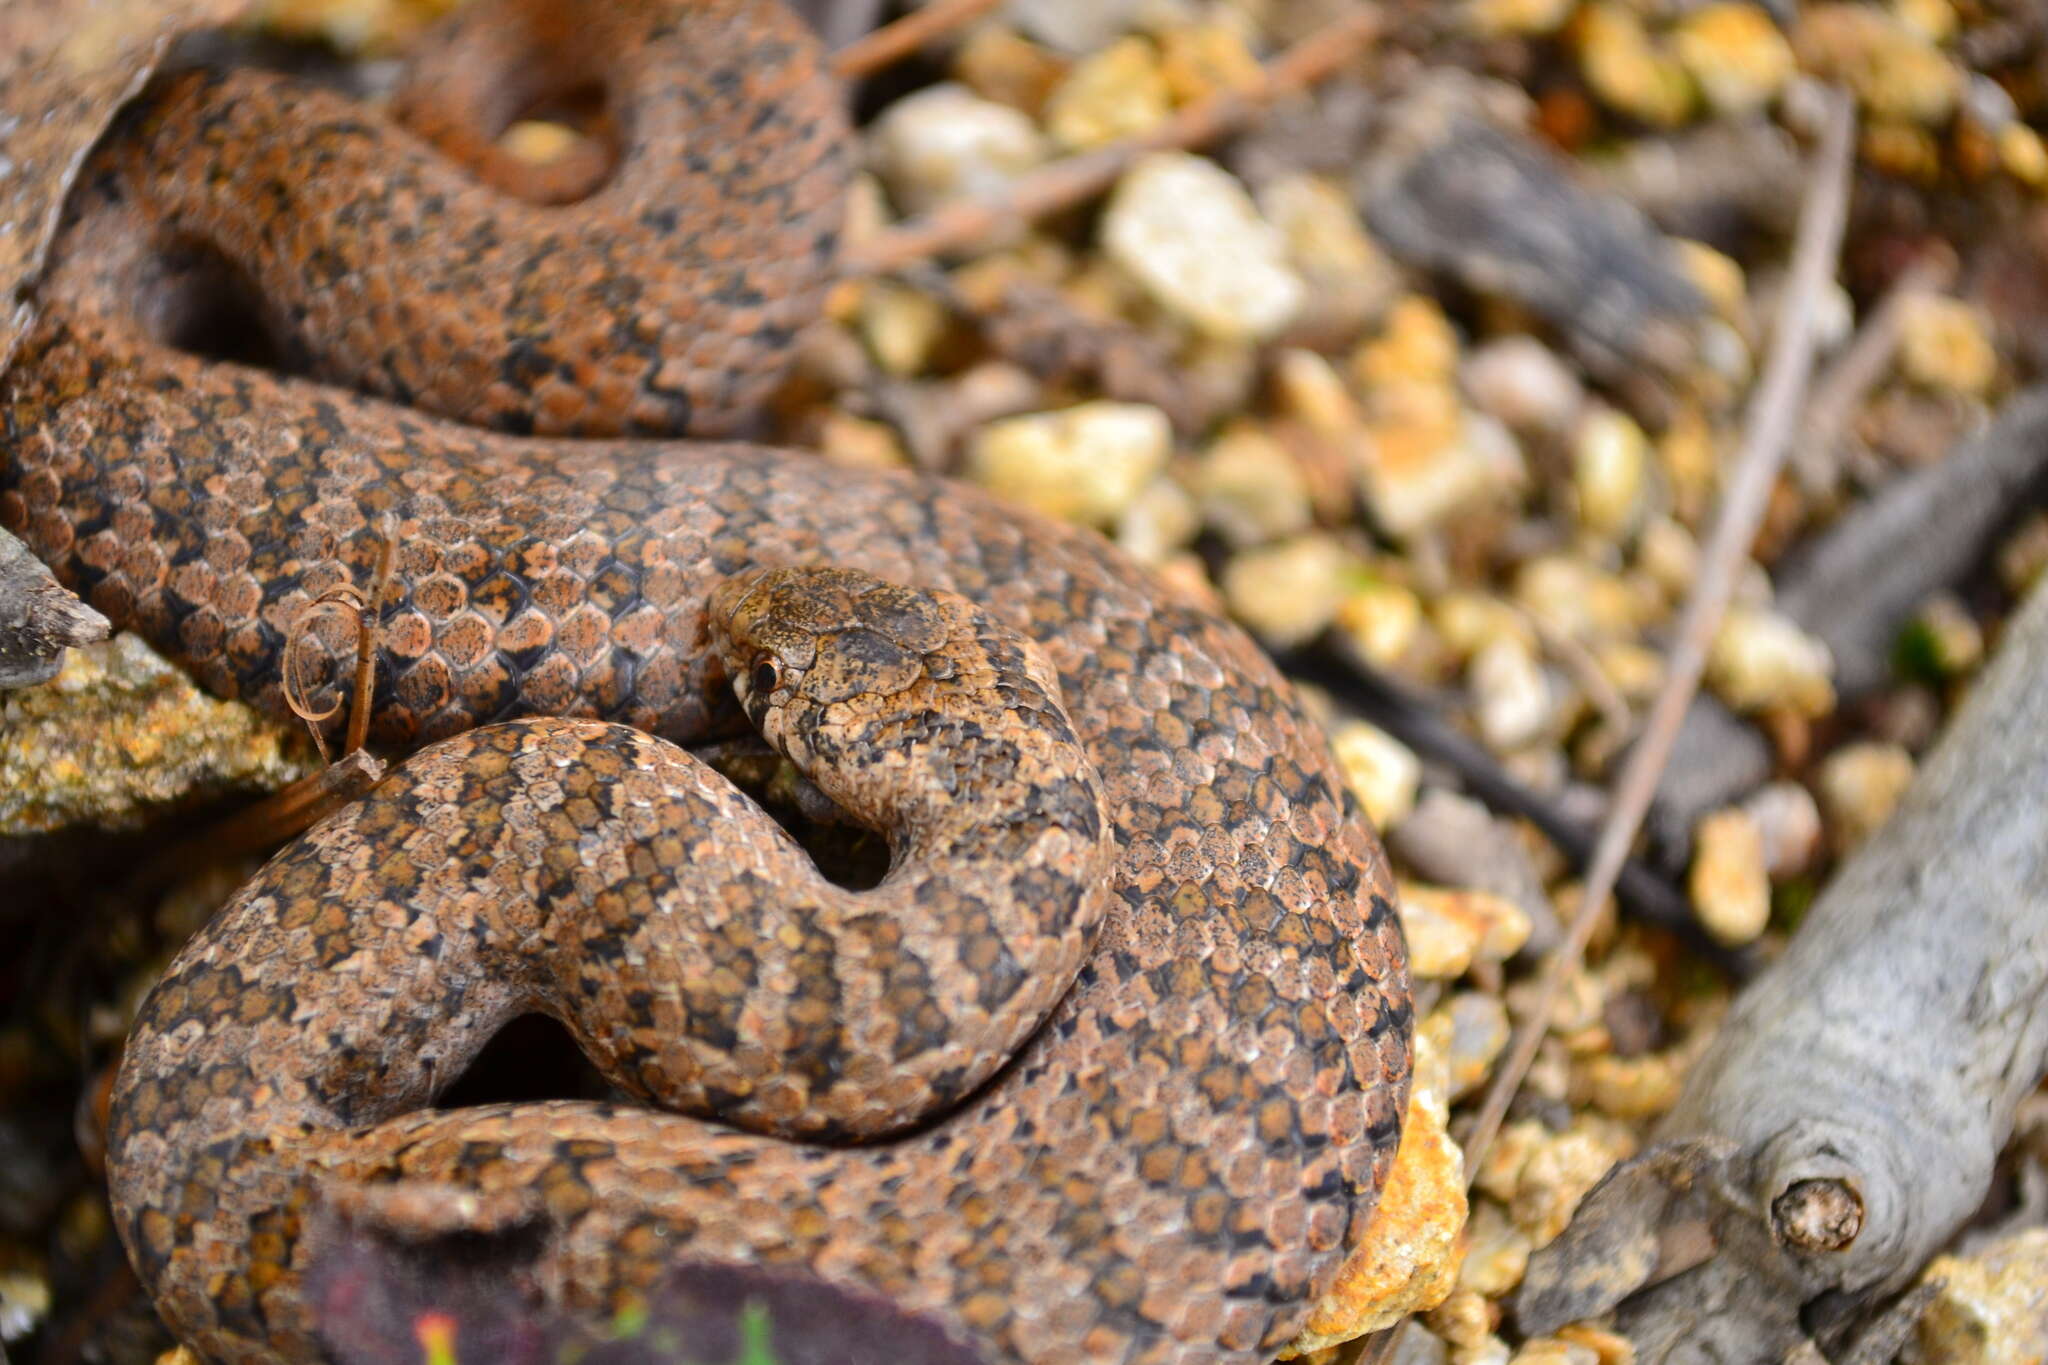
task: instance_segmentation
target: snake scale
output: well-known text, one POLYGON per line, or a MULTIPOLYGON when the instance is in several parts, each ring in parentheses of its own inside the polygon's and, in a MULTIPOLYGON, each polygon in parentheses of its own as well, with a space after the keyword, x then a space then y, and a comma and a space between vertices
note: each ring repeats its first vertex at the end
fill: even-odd
MULTIPOLYGON (((327 1359, 306 1278, 339 1225, 415 1246, 507 1236, 533 1300, 600 1318, 690 1266, 720 1286, 797 1282, 846 1305, 849 1335, 915 1322, 962 1361, 1255 1362, 1292 1337, 1369 1220, 1397 1147, 1409 1076, 1409 986, 1385 862, 1291 690, 1243 633, 1135 568, 1099 539, 929 476, 838 469, 800 454, 704 438, 741 432, 829 281, 850 157, 840 95, 799 23, 753 0, 482 1, 422 48, 387 113, 275 73, 208 68, 161 75, 93 153, 38 291, 39 319, 0 387, 0 517, 73 587, 219 691, 281 713, 285 642, 323 592, 377 586, 374 742, 415 755, 373 792, 283 851, 179 956, 143 1007, 116 1085, 108 1158, 116 1221, 143 1282, 180 1338, 221 1362, 327 1359), (733 734, 753 722, 849 813, 886 829, 895 861, 874 891, 832 888, 759 810, 677 745, 733 734), (662 1107, 558 1101, 436 1110, 432 1100, 509 1017, 556 1013, 615 1084, 662 1107), (612 164, 589 192, 523 198, 488 147, 509 119, 597 85, 612 164), (222 354, 221 298, 262 324, 249 355, 222 354)), ((314 633, 312 680, 346 703, 352 634, 314 633)))

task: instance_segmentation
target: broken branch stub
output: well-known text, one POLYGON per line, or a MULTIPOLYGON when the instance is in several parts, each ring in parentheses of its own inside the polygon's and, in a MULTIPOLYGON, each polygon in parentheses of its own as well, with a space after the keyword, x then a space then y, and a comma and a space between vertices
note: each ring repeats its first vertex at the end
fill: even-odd
POLYGON ((2040 800, 2048 790, 2048 584, 2040 585, 2011 620, 2002 646, 1886 827, 1847 860, 1780 959, 1743 993, 1658 1132, 1660 1142, 1590 1193, 1567 1232, 1533 1258, 1517 1304, 1519 1325, 1532 1333, 1616 1307, 1644 1362, 1777 1358, 1804 1338, 1799 1309, 1824 1293, 1870 1304, 1902 1287, 1982 1203, 2018 1102, 2036 1086, 2048 1061, 2048 848, 2040 800), (1633 1249, 1633 1265, 1656 1260, 1643 1249, 1679 1221, 1706 1221, 1716 1251, 1683 1275, 1662 1266, 1618 1284, 1588 1272, 1594 1253, 1611 1260, 1616 1239, 1633 1249))

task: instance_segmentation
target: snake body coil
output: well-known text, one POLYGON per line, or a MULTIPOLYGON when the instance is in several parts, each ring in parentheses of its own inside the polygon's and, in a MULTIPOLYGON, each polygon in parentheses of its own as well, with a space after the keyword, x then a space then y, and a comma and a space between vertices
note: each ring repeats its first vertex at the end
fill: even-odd
MULTIPOLYGON (((1384 864, 1291 691, 1242 633, 1133 568, 1097 538, 927 477, 850 471, 758 446, 508 437, 417 410, 523 432, 727 431, 758 393, 824 277, 845 166, 835 94, 794 21, 757 4, 612 4, 588 45, 566 39, 523 103, 584 83, 596 58, 624 52, 625 85, 606 90, 619 164, 589 197, 556 208, 513 200, 353 103, 246 72, 167 78, 94 156, 40 291, 41 318, 0 387, 0 519, 116 623, 140 631, 214 690, 281 712, 284 644, 309 603, 337 584, 381 585, 373 735, 396 749, 437 741, 383 787, 285 851, 181 956, 145 1006, 118 1082, 108 1157, 117 1221, 143 1280, 180 1336, 219 1361, 323 1359, 306 1275, 343 1224, 412 1243, 515 1231, 524 1281, 541 1302, 601 1316, 685 1266, 750 1283, 789 1276, 932 1325, 967 1361, 1254 1361, 1291 1337, 1368 1221, 1398 1142, 1409 1069, 1407 977, 1384 864), (734 792, 670 746, 729 734, 750 715, 848 809, 890 826, 899 866, 876 893, 835 892, 734 792), (426 1109, 510 1013, 555 1011, 621 1086, 700 1116, 570 1103, 426 1109), (190 353, 222 288, 245 293, 287 375, 190 353), (906 753, 917 781, 875 796, 906 753)), ((457 30, 398 100, 443 145, 514 114, 460 88, 457 30)), ((520 62, 546 55, 550 6, 498 6, 465 27, 520 62)), ((324 678, 345 702, 352 638, 319 638, 324 678)))

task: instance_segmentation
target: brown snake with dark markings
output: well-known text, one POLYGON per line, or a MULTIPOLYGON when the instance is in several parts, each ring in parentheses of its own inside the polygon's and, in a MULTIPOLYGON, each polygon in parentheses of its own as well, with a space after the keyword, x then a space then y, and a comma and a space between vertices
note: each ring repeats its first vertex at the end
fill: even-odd
MULTIPOLYGON (((376 740, 399 749, 441 740, 276 858, 183 952, 143 1007, 117 1083, 108 1158, 117 1222, 145 1285, 182 1339, 226 1362, 324 1358, 305 1281, 337 1219, 407 1244, 520 1229, 521 1282, 539 1302, 601 1318, 678 1270, 787 1276, 937 1327, 965 1361, 1254 1361, 1291 1338, 1368 1222, 1397 1147, 1409 1076, 1408 981, 1383 858, 1289 688, 1241 632, 1146 576, 1098 539, 931 478, 839 470, 800 455, 733 444, 522 440, 446 419, 546 435, 730 430, 759 396, 828 278, 847 159, 839 96, 798 24, 761 3, 646 1, 546 18, 548 6, 495 3, 427 50, 395 107, 468 157, 521 108, 600 80, 619 141, 614 169, 587 197, 554 208, 509 197, 367 108, 274 76, 238 70, 162 76, 93 156, 38 294, 42 315, 0 388, 0 519, 116 623, 141 632, 215 690, 280 712, 283 645, 309 602, 341 582, 368 589, 387 543, 396 550, 377 610, 376 740), (674 745, 730 734, 749 717, 849 812, 888 829, 896 864, 874 892, 839 892, 747 800, 674 745), (557 1013, 618 1087, 684 1112, 563 1102, 436 1111, 431 1100, 510 1016, 557 1013), (246 297, 291 376, 188 353, 223 289, 246 297)), ((326 677, 343 702, 352 638, 323 639, 326 677)))

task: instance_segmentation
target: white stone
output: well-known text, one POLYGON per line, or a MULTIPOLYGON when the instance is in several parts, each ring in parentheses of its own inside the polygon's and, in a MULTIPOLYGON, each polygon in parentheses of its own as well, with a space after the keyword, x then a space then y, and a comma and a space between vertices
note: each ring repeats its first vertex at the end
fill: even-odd
POLYGON ((1000 193, 1013 179, 1043 162, 1050 152, 1046 141, 1028 116, 1017 110, 979 97, 962 85, 947 83, 933 86, 897 101, 877 120, 872 143, 875 166, 903 211, 922 212, 953 199, 987 197, 1000 193))
POLYGON ((1161 306, 1208 336, 1226 340, 1260 340, 1282 330, 1300 309, 1306 289, 1287 261, 1283 235, 1262 219, 1242 185, 1215 163, 1184 152, 1159 152, 1146 157, 1124 176, 1113 196, 1102 227, 1105 253, 1146 288, 1161 306))

